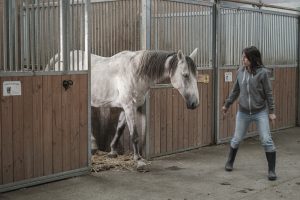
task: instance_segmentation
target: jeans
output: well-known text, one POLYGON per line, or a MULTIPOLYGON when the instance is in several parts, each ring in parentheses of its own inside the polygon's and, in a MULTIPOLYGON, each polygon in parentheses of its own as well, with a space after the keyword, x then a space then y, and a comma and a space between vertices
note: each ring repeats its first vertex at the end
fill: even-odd
POLYGON ((267 110, 264 110, 260 112, 252 115, 248 114, 238 111, 236 115, 236 123, 234 136, 231 141, 231 147, 234 148, 238 148, 239 144, 243 139, 246 134, 248 128, 250 124, 250 123, 254 121, 259 132, 260 138, 261 143, 264 148, 265 152, 274 152, 275 150, 275 146, 271 136, 269 124, 269 118, 267 110))

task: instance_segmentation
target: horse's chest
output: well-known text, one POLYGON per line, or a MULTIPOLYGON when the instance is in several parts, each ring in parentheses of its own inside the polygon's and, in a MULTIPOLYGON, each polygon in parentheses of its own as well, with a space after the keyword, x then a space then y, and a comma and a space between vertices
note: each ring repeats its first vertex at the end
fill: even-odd
POLYGON ((133 93, 133 100, 134 104, 138 105, 136 106, 141 106, 145 101, 145 92, 143 91, 139 92, 137 92, 133 93))

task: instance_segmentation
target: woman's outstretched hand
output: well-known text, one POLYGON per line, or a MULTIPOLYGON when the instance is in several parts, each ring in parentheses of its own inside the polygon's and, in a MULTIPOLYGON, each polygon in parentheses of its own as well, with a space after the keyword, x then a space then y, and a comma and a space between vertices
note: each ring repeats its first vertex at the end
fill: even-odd
POLYGON ((269 114, 269 118, 272 123, 273 127, 275 124, 276 115, 274 114, 269 114))
POLYGON ((224 105, 222 108, 223 115, 227 115, 226 114, 228 110, 228 107, 227 109, 224 105))

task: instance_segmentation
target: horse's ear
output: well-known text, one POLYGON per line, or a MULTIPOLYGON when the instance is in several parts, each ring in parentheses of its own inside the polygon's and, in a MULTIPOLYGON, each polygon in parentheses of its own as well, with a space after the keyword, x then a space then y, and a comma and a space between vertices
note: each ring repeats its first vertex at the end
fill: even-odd
POLYGON ((178 59, 181 60, 185 57, 184 56, 181 50, 179 50, 177 54, 178 59))
POLYGON ((198 48, 195 48, 193 52, 191 53, 189 57, 194 61, 195 61, 196 55, 197 57, 198 48))

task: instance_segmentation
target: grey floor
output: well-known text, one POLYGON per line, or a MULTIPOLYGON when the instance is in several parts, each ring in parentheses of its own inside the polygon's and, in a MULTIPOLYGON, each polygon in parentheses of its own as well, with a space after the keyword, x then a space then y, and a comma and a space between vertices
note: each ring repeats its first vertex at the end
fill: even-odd
POLYGON ((283 130, 273 133, 273 137, 277 148, 277 167, 278 181, 267 181, 267 163, 264 152, 257 137, 248 139, 242 143, 236 159, 235 168, 234 172, 224 172, 224 165, 227 156, 228 144, 205 147, 200 149, 164 157, 151 161, 150 172, 144 173, 133 171, 107 171, 79 177, 72 178, 64 180, 0 194, 0 199, 11 200, 127 200, 157 200, 161 199, 166 200, 194 200, 199 199, 208 200, 225 199, 240 200, 248 200, 252 199, 259 200, 270 199, 275 200, 279 199, 292 200, 296 200, 300 199, 300 127, 283 130))

